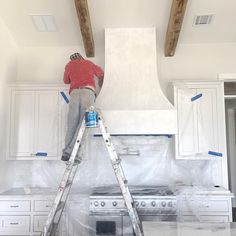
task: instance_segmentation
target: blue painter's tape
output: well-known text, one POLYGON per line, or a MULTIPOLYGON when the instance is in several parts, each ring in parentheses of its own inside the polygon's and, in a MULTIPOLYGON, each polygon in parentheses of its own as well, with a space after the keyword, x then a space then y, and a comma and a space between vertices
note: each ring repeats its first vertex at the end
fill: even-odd
POLYGON ((66 95, 62 90, 61 92, 60 92, 62 96, 67 104, 69 103, 69 100, 66 95))
POLYGON ((224 155, 221 153, 212 151, 208 151, 208 154, 211 155, 222 157, 224 155))
POLYGON ((38 152, 34 155, 39 156, 47 156, 47 153, 45 152, 38 152))
POLYGON ((191 98, 191 100, 192 102, 198 99, 203 96, 202 93, 199 94, 191 98))

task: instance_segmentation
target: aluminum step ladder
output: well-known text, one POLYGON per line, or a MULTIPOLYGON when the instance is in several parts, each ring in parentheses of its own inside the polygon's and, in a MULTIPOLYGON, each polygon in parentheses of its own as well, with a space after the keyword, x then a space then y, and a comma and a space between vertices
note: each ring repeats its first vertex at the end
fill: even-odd
MULTIPOLYGON (((70 191, 78 166, 82 159, 80 156, 80 149, 82 142, 83 136, 86 130, 86 122, 84 117, 80 128, 78 134, 71 156, 69 160, 61 182, 57 191, 57 194, 49 214, 46 223, 44 227, 44 232, 41 233, 41 236, 55 236, 58 225, 70 191), (76 157, 77 153, 79 154, 78 157, 76 157)), ((101 132, 110 157, 112 166, 122 193, 127 210, 133 227, 134 234, 137 236, 143 236, 142 226, 140 222, 139 217, 136 210, 134 201, 131 194, 127 184, 128 182, 125 177, 121 164, 120 165, 121 160, 118 156, 113 145, 111 141, 110 135, 107 131, 102 117, 100 112, 95 112, 98 117, 98 125, 92 127, 99 127, 101 132)))

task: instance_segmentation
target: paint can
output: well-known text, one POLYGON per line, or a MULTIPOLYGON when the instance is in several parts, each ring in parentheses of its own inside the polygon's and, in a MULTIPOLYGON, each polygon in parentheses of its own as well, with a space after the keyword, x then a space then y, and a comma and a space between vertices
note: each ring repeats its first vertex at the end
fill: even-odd
POLYGON ((89 112, 88 110, 85 114, 85 121, 86 127, 97 127, 98 125, 98 114, 94 109, 94 107, 90 107, 89 112))

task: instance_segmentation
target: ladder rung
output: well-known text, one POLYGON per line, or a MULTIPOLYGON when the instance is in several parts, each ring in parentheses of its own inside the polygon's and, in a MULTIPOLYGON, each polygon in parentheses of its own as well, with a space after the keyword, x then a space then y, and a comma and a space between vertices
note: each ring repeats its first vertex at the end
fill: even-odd
POLYGON ((65 189, 71 186, 72 184, 72 182, 68 182, 65 187, 65 189))

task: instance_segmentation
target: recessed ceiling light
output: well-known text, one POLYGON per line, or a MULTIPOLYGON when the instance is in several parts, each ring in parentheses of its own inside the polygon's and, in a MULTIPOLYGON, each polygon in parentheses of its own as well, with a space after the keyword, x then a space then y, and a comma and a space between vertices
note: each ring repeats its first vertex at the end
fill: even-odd
POLYGON ((54 32, 58 30, 56 25, 55 20, 53 15, 30 15, 35 29, 40 32, 54 32))
POLYGON ((208 25, 212 23, 214 16, 213 14, 207 14, 203 15, 196 15, 194 18, 194 25, 208 25))

